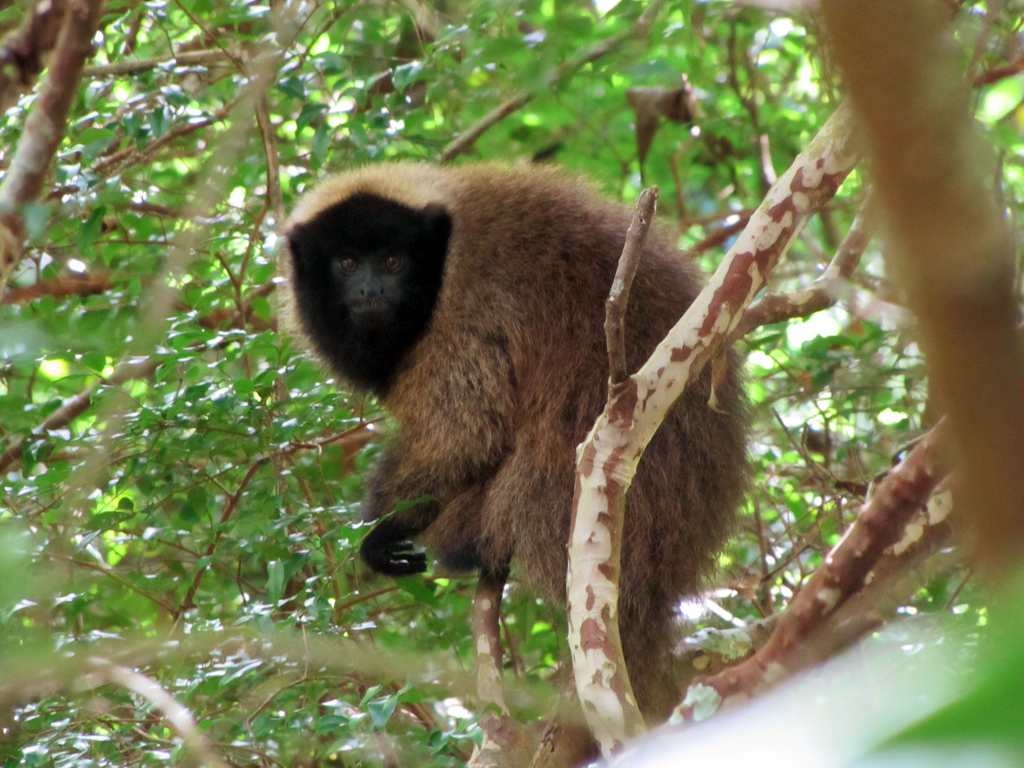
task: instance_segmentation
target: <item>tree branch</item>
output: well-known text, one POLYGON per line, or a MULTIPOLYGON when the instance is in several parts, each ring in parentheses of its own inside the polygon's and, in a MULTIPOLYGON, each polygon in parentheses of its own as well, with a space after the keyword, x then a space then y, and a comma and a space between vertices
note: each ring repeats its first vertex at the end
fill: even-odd
POLYGON ((608 403, 579 451, 567 580, 570 645, 577 685, 588 722, 606 756, 644 727, 629 684, 618 641, 617 606, 623 502, 640 457, 667 412, 708 361, 721 352, 742 313, 810 215, 832 197, 856 160, 849 149, 849 111, 841 107, 770 191, 705 288, 636 374, 609 387, 608 403))
POLYGON ((482 135, 496 124, 528 103, 538 92, 547 90, 564 79, 568 78, 584 66, 612 52, 627 40, 641 37, 646 34, 664 4, 664 0, 651 0, 645 10, 630 27, 595 44, 563 62, 546 78, 543 85, 535 91, 521 91, 500 104, 447 145, 440 155, 440 163, 448 162, 470 149, 482 135))
POLYGON ((656 211, 658 192, 654 187, 643 190, 636 204, 636 209, 626 234, 625 242, 606 305, 605 333, 609 362, 609 378, 612 385, 620 383, 627 377, 624 319, 628 305, 631 287, 638 267, 643 245, 656 211))
POLYGON ((68 399, 28 435, 14 438, 0 456, 0 472, 6 471, 10 466, 20 459, 24 448, 29 442, 44 438, 48 432, 68 425, 75 418, 89 408, 97 391, 103 386, 115 386, 131 379, 148 377, 154 372, 159 362, 151 358, 140 359, 130 358, 120 364, 107 379, 99 381, 68 399))
POLYGON ((9 276, 23 256, 25 230, 21 210, 26 203, 36 200, 42 191, 44 180, 64 133, 69 109, 76 93, 84 62, 91 53, 91 42, 99 21, 101 0, 70 0, 44 85, 26 121, 13 158, 0 186, 0 291, 4 287, 9 276))
POLYGON ((593 735, 607 758, 626 742, 646 729, 632 687, 622 647, 618 619, 619 580, 626 493, 631 475, 624 481, 605 469, 622 461, 621 454, 632 428, 635 389, 627 378, 624 320, 629 294, 656 207, 657 193, 652 187, 640 193, 606 304, 605 334, 609 361, 609 393, 605 408, 578 452, 576 490, 573 501, 567 579, 569 642, 577 691, 593 735))
MULTIPOLYGON (((684 722, 704 719, 722 707, 730 698, 750 695, 773 683, 809 662, 808 644, 816 632, 833 626, 836 614, 865 584, 887 548, 900 543, 907 534, 907 524, 922 507, 948 469, 940 447, 946 427, 941 422, 920 440, 904 461, 886 476, 870 499, 861 507, 856 520, 808 582, 791 602, 779 620, 768 642, 749 658, 737 665, 691 685, 683 702, 675 711, 673 719, 684 722)), ((912 531, 907 546, 913 543, 912 531)))
POLYGON ((970 108, 970 90, 944 14, 931 0, 905 0, 897 5, 884 0, 862 0, 854 5, 837 0, 825 0, 823 7, 835 50, 863 128, 890 239, 889 258, 918 322, 936 402, 947 415, 959 485, 958 507, 977 528, 978 556, 991 575, 1017 562, 1024 542, 1024 449, 1024 398, 1021 393, 1022 361, 1016 330, 1018 299, 1015 293, 1015 245, 992 188, 991 177, 995 162, 974 126, 970 108))
POLYGON ((99 657, 94 657, 89 660, 96 673, 146 700, 151 706, 162 714, 184 742, 186 747, 206 766, 213 768, 227 768, 227 764, 219 758, 206 738, 198 728, 192 713, 154 680, 141 673, 99 657))
POLYGON ((5 113, 17 100, 20 94, 30 87, 42 68, 44 55, 52 49, 57 40, 67 3, 62 0, 41 0, 33 5, 19 28, 7 36, 0 47, 0 114, 5 113))
POLYGON ((523 729, 510 715, 505 702, 501 673, 502 655, 499 620, 503 589, 507 576, 482 573, 479 579, 472 607, 472 627, 476 650, 477 694, 479 704, 491 711, 481 711, 480 723, 484 736, 482 744, 476 748, 468 764, 469 768, 497 768, 525 763, 529 748, 529 741, 523 729))
POLYGON ((820 276, 814 280, 810 286, 788 294, 769 294, 745 311, 739 324, 730 335, 730 343, 744 336, 757 327, 799 317, 805 317, 835 304, 839 297, 840 288, 853 272, 870 240, 870 234, 873 224, 870 214, 870 201, 864 201, 847 234, 830 263, 820 276))

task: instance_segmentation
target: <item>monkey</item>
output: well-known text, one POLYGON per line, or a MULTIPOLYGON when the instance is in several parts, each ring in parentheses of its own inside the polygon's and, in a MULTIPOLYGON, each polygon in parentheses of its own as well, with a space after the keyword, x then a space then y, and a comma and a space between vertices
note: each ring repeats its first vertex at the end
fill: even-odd
MULTIPOLYGON (((356 389, 376 395, 398 424, 369 476, 361 514, 376 524, 361 542, 361 556, 372 570, 396 577, 424 572, 429 564, 418 537, 446 571, 507 575, 510 566, 527 585, 549 600, 564 603, 576 446, 585 438, 606 401, 608 374, 603 312, 631 215, 627 207, 602 197, 587 181, 552 167, 470 164, 451 167, 417 163, 373 164, 328 178, 302 196, 284 225, 287 316, 329 370, 356 389)), ((675 608, 709 573, 734 520, 746 480, 746 407, 737 363, 730 352, 724 375, 715 378, 715 407, 710 406, 711 374, 707 370, 673 407, 646 450, 628 494, 624 525, 619 610, 624 652, 641 709, 648 718, 667 716, 679 692, 664 683, 675 608)), ((627 364, 635 371, 684 312, 703 286, 700 271, 676 249, 667 233, 654 226, 644 245, 626 316, 627 364)))

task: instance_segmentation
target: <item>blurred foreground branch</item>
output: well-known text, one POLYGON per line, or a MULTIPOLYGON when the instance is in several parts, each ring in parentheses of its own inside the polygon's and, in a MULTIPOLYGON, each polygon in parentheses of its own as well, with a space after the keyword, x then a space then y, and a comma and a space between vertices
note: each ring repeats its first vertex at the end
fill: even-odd
POLYGON ((863 0, 857 3, 826 0, 823 5, 836 53, 863 128, 891 247, 891 262, 917 318, 936 402, 948 416, 951 447, 958 475, 958 508, 977 530, 978 560, 992 572, 1001 571, 1017 559, 1024 545, 1024 397, 1022 393, 1022 357, 1015 331, 1018 309, 1014 278, 1015 247, 992 190, 993 159, 981 140, 970 113, 969 90, 942 8, 930 0, 863 0))

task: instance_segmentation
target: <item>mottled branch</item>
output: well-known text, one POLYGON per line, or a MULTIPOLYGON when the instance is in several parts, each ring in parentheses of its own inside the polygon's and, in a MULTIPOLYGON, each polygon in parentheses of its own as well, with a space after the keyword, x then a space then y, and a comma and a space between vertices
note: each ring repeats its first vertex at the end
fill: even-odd
MULTIPOLYGON (((683 702, 676 710, 673 718, 680 721, 702 719, 719 708, 731 697, 747 697, 816 659, 809 649, 816 633, 834 628, 837 612, 867 584, 886 550, 906 539, 909 548, 916 539, 908 524, 927 502, 929 497, 949 469, 940 445, 946 428, 941 423, 919 441, 909 455, 883 479, 870 499, 862 506, 854 523, 782 614, 769 640, 753 655, 739 664, 691 685, 683 702)), ((948 514, 948 507, 933 522, 936 527, 948 514)))
POLYGON ((529 751, 529 740, 523 728, 510 716, 505 701, 501 674, 502 656, 499 621, 502 597, 506 576, 482 573, 478 582, 472 609, 472 630, 475 646, 478 703, 489 710, 481 712, 480 723, 484 735, 483 742, 474 752, 468 764, 472 768, 498 768, 525 764, 529 751))
POLYGON ((872 224, 867 200, 858 212, 846 236, 826 269, 807 287, 791 293, 768 294, 746 310, 738 326, 730 335, 730 342, 741 338, 757 327, 799 317, 804 317, 834 305, 839 298, 840 290, 858 264, 869 242, 872 224))

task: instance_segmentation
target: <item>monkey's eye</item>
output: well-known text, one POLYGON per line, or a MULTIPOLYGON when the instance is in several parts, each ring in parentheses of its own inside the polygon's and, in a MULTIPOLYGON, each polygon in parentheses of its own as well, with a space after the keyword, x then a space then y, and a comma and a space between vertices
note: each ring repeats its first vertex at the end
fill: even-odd
POLYGON ((338 265, 343 273, 347 274, 351 274, 355 272, 357 268, 357 261, 351 257, 346 257, 341 259, 338 265))
POLYGON ((403 263, 401 258, 395 255, 391 255, 385 258, 384 265, 387 272, 396 273, 401 270, 403 263))

